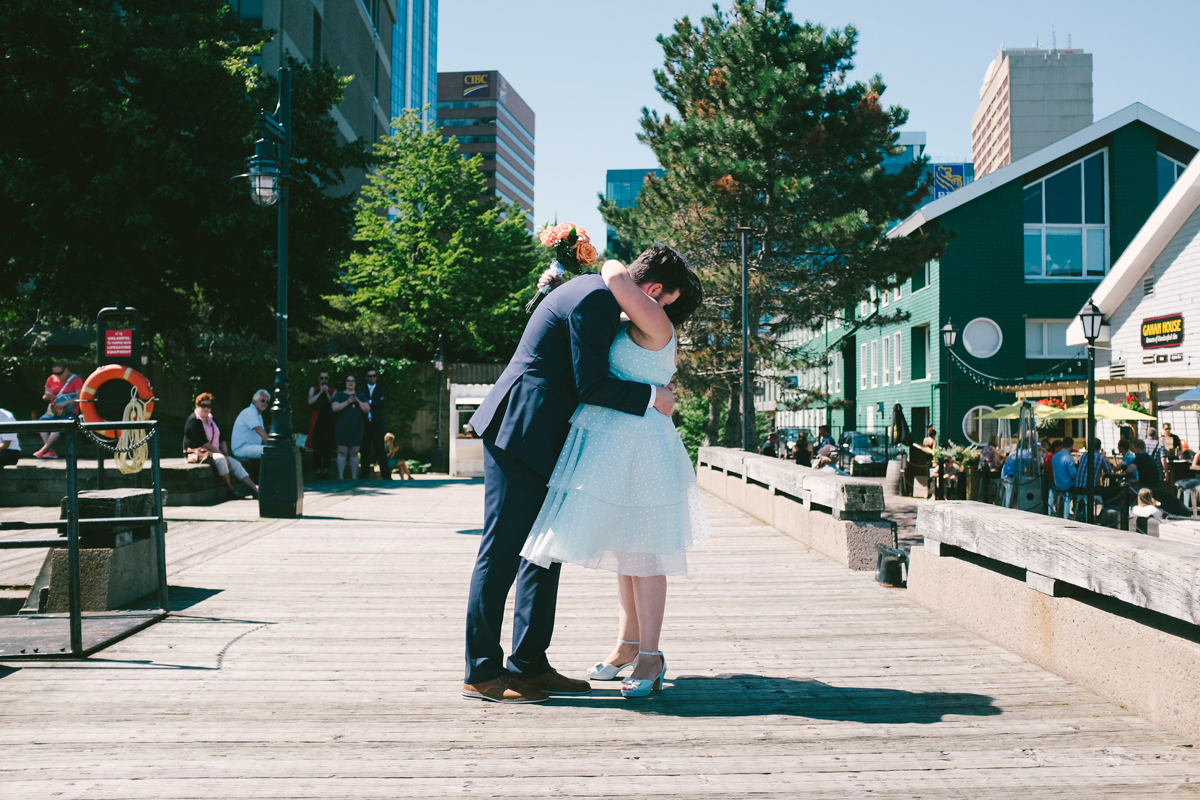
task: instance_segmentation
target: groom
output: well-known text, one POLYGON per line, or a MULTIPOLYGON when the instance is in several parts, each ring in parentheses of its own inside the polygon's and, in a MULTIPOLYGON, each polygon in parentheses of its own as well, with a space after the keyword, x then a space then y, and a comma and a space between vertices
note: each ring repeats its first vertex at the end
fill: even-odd
MULTIPOLYGON (((547 494, 547 484, 570 429, 570 418, 580 403, 599 405, 641 417, 652 409, 670 416, 675 400, 670 389, 610 378, 608 356, 620 322, 619 306, 599 275, 591 274, 574 278, 549 294, 531 316, 512 360, 470 422, 483 438, 485 478, 485 525, 469 592, 466 639, 466 672, 462 693, 464 698, 504 703, 540 703, 553 695, 576 695, 590 693, 589 683, 564 677, 550 666, 546 654, 553 631, 560 564, 544 569, 524 561, 519 555, 547 494), (506 599, 515 579, 513 648, 506 669, 500 639, 506 599)), ((681 254, 659 243, 643 252, 629 269, 643 292, 664 307, 675 300, 687 280, 688 267, 681 254)))

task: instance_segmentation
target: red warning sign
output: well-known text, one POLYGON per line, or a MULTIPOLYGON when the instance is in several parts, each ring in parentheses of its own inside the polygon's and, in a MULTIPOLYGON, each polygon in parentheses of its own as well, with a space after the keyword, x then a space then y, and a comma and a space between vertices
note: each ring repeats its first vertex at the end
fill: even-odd
POLYGON ((105 357, 132 357, 133 331, 129 330, 112 329, 105 331, 105 357))

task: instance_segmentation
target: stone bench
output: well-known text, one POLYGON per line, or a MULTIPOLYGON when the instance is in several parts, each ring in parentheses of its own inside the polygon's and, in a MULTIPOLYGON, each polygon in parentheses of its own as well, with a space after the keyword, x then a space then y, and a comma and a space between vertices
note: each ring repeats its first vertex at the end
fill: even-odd
POLYGON ((884 499, 882 485, 800 466, 791 462, 728 448, 702 447, 699 451, 697 473, 699 486, 738 508, 777 528, 813 549, 854 570, 875 570, 879 543, 890 547, 893 542, 892 524, 882 517, 884 499))
POLYGON ((907 593, 913 600, 946 618, 1043 667, 1121 704, 1194 742, 1200 742, 1200 584, 1200 545, 1151 537, 974 502, 946 502, 921 506, 916 527, 925 544, 911 553, 907 593))

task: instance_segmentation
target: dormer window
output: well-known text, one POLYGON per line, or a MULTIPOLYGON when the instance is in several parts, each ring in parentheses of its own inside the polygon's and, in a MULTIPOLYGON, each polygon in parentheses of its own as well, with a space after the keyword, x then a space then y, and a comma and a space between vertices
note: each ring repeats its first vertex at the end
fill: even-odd
POLYGON ((1101 150, 1024 187, 1024 273, 1027 281, 1052 280, 1098 280, 1108 271, 1107 150, 1101 150))

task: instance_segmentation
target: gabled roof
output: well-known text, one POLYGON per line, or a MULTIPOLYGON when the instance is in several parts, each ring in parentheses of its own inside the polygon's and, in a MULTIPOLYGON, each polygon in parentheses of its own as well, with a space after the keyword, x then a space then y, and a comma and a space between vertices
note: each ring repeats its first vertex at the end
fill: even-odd
POLYGON ((1135 103, 1015 162, 992 172, 970 184, 924 206, 887 233, 889 238, 908 235, 932 220, 1003 185, 1069 154, 1135 121, 1140 121, 1167 135, 1200 149, 1200 133, 1140 103, 1135 103))
MULTIPOLYGON (((1200 205, 1200 155, 1197 155, 1177 180, 1092 294, 1092 299, 1105 317, 1111 317, 1135 289, 1145 273, 1200 205)), ((1081 320, 1076 316, 1068 327, 1067 345, 1085 345, 1081 320)), ((1100 341, 1107 341, 1109 337, 1104 330, 1100 341)))

